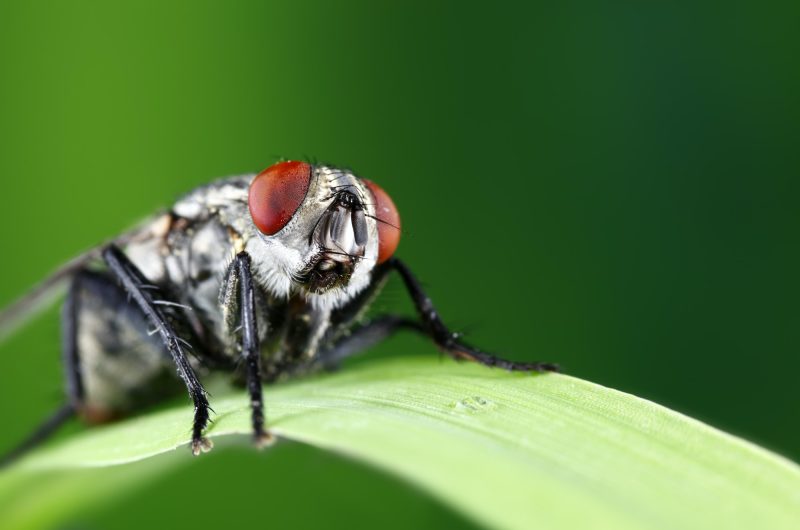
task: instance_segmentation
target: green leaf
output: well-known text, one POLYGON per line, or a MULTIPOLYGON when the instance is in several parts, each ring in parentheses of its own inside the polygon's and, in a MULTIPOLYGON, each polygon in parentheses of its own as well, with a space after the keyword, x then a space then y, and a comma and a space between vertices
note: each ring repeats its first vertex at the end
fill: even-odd
MULTIPOLYGON (((271 430, 278 435, 342 453, 395 473, 488 527, 514 529, 533 528, 698 528, 796 528, 800 517, 800 467, 754 445, 648 401, 568 376, 516 374, 474 365, 424 359, 375 362, 338 373, 272 387, 266 393, 271 430)), ((102 428, 88 430, 31 456, 0 476, 0 528, 52 525, 59 515, 97 500, 97 485, 102 481, 103 499, 135 482, 130 473, 114 480, 87 468, 123 465, 144 478, 163 472, 164 468, 193 460, 186 446, 191 411, 186 405, 102 428), (174 455, 130 464, 168 451, 174 455)), ((249 410, 243 393, 213 399, 217 415, 208 435, 219 442, 222 436, 249 433, 249 410)))

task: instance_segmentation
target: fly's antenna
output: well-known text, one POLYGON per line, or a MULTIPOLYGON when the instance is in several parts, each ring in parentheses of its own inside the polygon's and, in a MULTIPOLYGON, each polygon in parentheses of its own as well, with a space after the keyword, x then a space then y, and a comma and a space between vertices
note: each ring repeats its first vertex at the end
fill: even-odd
POLYGON ((0 469, 4 468, 19 458, 32 449, 44 442, 58 430, 62 425, 75 416, 76 411, 72 404, 65 404, 48 418, 32 433, 20 444, 0 458, 0 469))

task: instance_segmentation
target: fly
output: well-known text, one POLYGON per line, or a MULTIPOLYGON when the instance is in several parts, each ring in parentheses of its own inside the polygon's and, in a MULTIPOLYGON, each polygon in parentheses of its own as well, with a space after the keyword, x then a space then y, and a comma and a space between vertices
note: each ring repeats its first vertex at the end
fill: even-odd
POLYGON ((139 227, 69 262, 41 285, 0 314, 0 337, 6 335, 47 303, 61 286, 68 286, 62 314, 62 355, 66 385, 66 403, 1 461, 7 463, 44 440, 68 419, 77 415, 89 423, 101 423, 122 417, 185 388, 194 405, 191 449, 195 456, 213 447, 204 435, 210 416, 208 396, 199 377, 213 371, 226 371, 247 388, 251 402, 253 439, 257 446, 267 445, 272 438, 265 425, 262 384, 338 366, 344 359, 377 343, 403 328, 428 336, 440 350, 454 358, 517 371, 554 371, 558 366, 546 362, 509 362, 466 345, 444 323, 406 263, 394 256, 401 234, 400 216, 390 196, 378 185, 342 169, 296 161, 279 162, 258 174, 221 179, 184 195, 168 212, 156 216, 139 227), (415 307, 417 318, 388 314, 363 323, 359 318, 393 272, 398 273, 415 307))

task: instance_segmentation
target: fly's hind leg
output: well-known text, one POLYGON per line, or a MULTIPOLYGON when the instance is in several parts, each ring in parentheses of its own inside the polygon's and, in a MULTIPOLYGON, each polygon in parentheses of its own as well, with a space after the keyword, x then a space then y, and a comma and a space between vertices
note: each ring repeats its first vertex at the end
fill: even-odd
POLYGON ((71 404, 65 404, 43 422, 26 438, 15 447, 0 456, 0 469, 4 468, 17 460, 26 453, 44 442, 52 435, 65 423, 75 415, 75 411, 71 404))
POLYGON ((140 310, 128 300, 127 294, 108 272, 99 272, 83 269, 75 272, 62 309, 62 356, 67 402, 48 418, 26 439, 0 459, 0 467, 11 462, 43 442, 68 420, 76 415, 91 423, 104 422, 130 413, 180 390, 180 385, 169 365, 169 356, 158 338, 148 334, 149 324, 140 310))
POLYGON ((80 280, 83 273, 79 271, 73 280, 63 306, 61 315, 62 349, 62 358, 65 377, 65 391, 67 395, 67 402, 45 420, 26 438, 13 449, 4 454, 0 459, 0 467, 4 467, 47 440, 51 436, 65 423, 76 415, 82 405, 84 393, 83 382, 78 364, 77 343, 78 297, 80 280))

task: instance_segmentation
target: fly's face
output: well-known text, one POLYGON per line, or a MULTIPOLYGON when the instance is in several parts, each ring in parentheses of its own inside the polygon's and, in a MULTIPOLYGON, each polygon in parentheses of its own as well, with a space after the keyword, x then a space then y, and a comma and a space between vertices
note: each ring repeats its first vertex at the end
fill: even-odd
POLYGON ((247 245, 263 284, 276 295, 286 295, 300 291, 313 303, 324 306, 336 306, 348 300, 369 284, 371 270, 390 257, 399 243, 400 219, 392 200, 381 188, 369 181, 358 178, 350 172, 325 166, 315 166, 302 162, 282 162, 268 168, 254 178, 249 191, 249 209, 258 235, 247 245))

